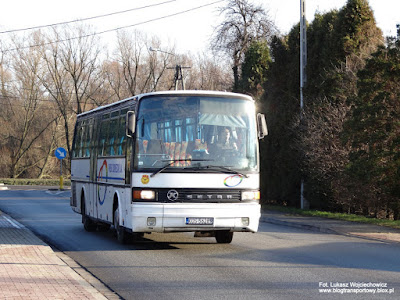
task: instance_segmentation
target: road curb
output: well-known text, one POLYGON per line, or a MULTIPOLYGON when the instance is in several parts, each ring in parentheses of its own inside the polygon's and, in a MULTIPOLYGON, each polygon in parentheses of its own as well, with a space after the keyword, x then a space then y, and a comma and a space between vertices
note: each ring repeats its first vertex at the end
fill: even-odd
POLYGON ((393 239, 385 238, 380 238, 378 235, 381 233, 376 233, 366 234, 350 232, 345 231, 341 230, 336 230, 331 228, 308 224, 304 223, 285 221, 270 217, 265 216, 261 216, 260 221, 266 223, 290 227, 323 233, 340 235, 350 237, 359 238, 367 240, 376 241, 387 243, 400 243, 400 240, 393 239))
POLYGON ((58 249, 53 249, 54 253, 67 265, 87 282, 87 284, 92 286, 96 289, 99 294, 109 300, 118 300, 123 299, 119 295, 106 285, 94 275, 87 270, 66 254, 58 249))
POLYGON ((340 234, 340 233, 336 231, 329 228, 325 228, 308 224, 304 224, 279 220, 272 218, 264 216, 262 216, 261 219, 262 222, 269 223, 277 225, 281 225, 285 226, 298 228, 300 229, 304 229, 317 232, 332 234, 340 234))

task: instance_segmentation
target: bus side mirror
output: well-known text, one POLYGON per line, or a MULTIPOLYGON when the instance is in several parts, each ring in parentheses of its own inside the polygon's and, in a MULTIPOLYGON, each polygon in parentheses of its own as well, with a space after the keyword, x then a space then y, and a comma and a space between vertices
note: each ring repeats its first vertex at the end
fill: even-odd
POLYGON ((265 116, 264 114, 258 113, 257 116, 257 121, 258 137, 259 139, 263 139, 267 134, 268 136, 268 130, 266 121, 265 116))
POLYGON ((135 113, 134 111, 128 111, 126 117, 126 134, 128 137, 132 137, 135 131, 136 120, 135 113))

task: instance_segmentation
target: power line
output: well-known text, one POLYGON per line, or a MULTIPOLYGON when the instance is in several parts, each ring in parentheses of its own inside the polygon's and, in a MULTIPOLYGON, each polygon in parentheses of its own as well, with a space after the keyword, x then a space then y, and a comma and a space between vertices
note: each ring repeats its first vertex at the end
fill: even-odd
POLYGON ((51 41, 46 43, 38 44, 10 49, 2 50, 0 51, 3 53, 25 49, 33 48, 41 46, 45 46, 61 42, 65 42, 82 38, 86 38, 107 33, 137 26, 157 21, 175 16, 183 14, 203 8, 209 6, 216 4, 217 3, 225 1, 223 0, 218 0, 220 1, 216 1, 203 5, 189 9, 175 13, 152 19, 134 24, 120 27, 103 31, 76 37, 61 40, 51 41))
MULTIPOLYGON (((59 109, 55 107, 50 107, 46 106, 50 103, 42 103, 45 102, 53 102, 53 104, 57 104, 58 103, 54 100, 46 99, 37 99, 39 98, 33 99, 21 98, 13 96, 1 96, 0 94, 0 101, 5 101, 10 100, 6 98, 13 98, 17 100, 26 101, 33 101, 37 102, 42 105, 47 105, 44 107, 39 108, 41 109, 45 109, 50 110, 59 111, 59 109)), ((0 102, 3 106, 9 106, 26 107, 26 105, 21 103, 16 103, 13 101, 8 101, 7 103, 3 102, 0 102)), ((101 105, 105 105, 104 103, 102 104, 97 103, 94 99, 87 99, 92 101, 88 102, 90 101, 84 101, 86 102, 82 104, 89 105, 93 105, 97 106, 101 105)), ((73 106, 75 106, 77 102, 71 101, 67 103, 73 106)), ((105 101, 105 103, 110 103, 106 101, 105 101)))
MULTIPOLYGON (((4 87, 8 89, 9 90, 14 89, 14 88, 19 91, 26 91, 31 92, 33 88, 15 87, 13 86, 6 82, 7 83, 3 83, 4 87)), ((64 92, 63 94, 67 96, 76 96, 74 95, 82 96, 87 94, 84 92, 78 92, 80 93, 72 92, 64 92)), ((50 93, 50 92, 55 94, 58 91, 50 90, 46 88, 47 89, 45 91, 41 90, 39 91, 43 93, 47 92, 50 93)), ((20 82, 17 80, 11 80, 8 82, 20 82)), ((6 97, 18 97, 16 96, 3 96, 6 97)), ((35 84, 35 86, 39 86, 41 84, 35 84)), ((1 98, 1 93, 0 96, 1 98)), ((40 100, 42 99, 37 99, 40 100)), ((45 101, 47 100, 42 100, 45 101)))
MULTIPOLYGON (((26 107, 26 106, 22 104, 8 103, 6 104, 1 104, 6 106, 9 105, 7 106, 20 107, 26 107)), ((59 112, 59 109, 50 107, 40 107, 41 110, 47 110, 59 112)))
POLYGON ((158 6, 172 2, 174 2, 177 0, 171 0, 163 2, 149 5, 130 9, 101 15, 74 20, 44 25, 42 25, 30 27, 18 29, 14 29, 5 31, 1 31, 0 34, 11 33, 15 32, 31 30, 43 28, 48 27, 53 27, 55 26, 68 24, 77 22, 81 22, 110 16, 129 12, 148 8, 158 6))

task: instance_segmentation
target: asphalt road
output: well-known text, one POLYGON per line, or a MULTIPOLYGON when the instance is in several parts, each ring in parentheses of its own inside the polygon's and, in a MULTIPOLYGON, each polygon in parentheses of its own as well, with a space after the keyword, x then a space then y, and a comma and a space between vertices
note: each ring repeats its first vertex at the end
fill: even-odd
POLYGON ((143 241, 128 245, 119 245, 112 231, 104 233, 99 232, 89 233, 84 230, 80 220, 80 215, 73 213, 69 206, 69 191, 8 190, 0 192, 0 209, 32 230, 48 243, 53 245, 68 255, 106 284, 124 299, 392 299, 400 299, 400 245, 329 234, 324 234, 288 227, 261 223, 258 234, 244 233, 235 233, 232 245, 216 244, 215 238, 194 238, 192 234, 185 233, 173 234, 156 234, 146 235, 143 241), (359 286, 357 293, 351 283, 365 285, 383 283, 382 290, 373 292, 367 292, 368 287, 359 286))

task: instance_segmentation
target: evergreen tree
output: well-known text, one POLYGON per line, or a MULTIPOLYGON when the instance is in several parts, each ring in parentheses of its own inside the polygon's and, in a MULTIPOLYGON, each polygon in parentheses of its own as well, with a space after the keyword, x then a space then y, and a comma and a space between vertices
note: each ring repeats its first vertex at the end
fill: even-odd
POLYGON ((265 93, 262 98, 262 102, 266 114, 269 130, 268 138, 261 143, 261 152, 262 164, 261 174, 263 179, 261 185, 264 199, 268 199, 273 200, 280 204, 295 206, 299 204, 300 178, 298 164, 299 160, 298 153, 290 146, 294 138, 295 134, 290 128, 294 115, 299 115, 299 110, 298 93, 299 95, 298 79, 299 63, 298 58, 299 52, 298 43, 293 42, 293 38, 298 39, 298 26, 292 30, 289 37, 273 37, 271 45, 271 54, 273 61, 268 71, 267 80, 264 86, 265 93))
POLYGON ((357 94, 357 72, 365 66, 365 61, 382 43, 382 33, 376 26, 372 11, 366 0, 349 0, 343 8, 338 11, 333 11, 317 18, 310 27, 310 45, 308 71, 310 75, 306 95, 307 113, 300 136, 300 143, 299 148, 304 152, 308 191, 307 196, 312 204, 320 208, 327 208, 337 210, 352 211, 369 206, 373 201, 372 197, 365 196, 364 204, 359 201, 355 201, 349 189, 349 183, 354 187, 358 185, 352 177, 345 176, 345 167, 349 162, 350 144, 341 142, 341 135, 344 123, 348 117, 346 113, 351 109, 347 100, 357 94), (315 59, 315 54, 319 51, 321 59, 315 59), (314 73, 313 67, 317 67, 318 72, 314 73), (323 33, 328 34, 324 38, 323 33))
POLYGON ((313 22, 308 29, 308 64, 307 68, 308 78, 306 94, 308 99, 315 100, 315 98, 328 98, 332 101, 336 102, 340 105, 346 98, 355 94, 356 90, 356 73, 365 66, 365 61, 371 54, 377 50, 378 46, 383 44, 383 39, 381 30, 377 27, 372 11, 368 4, 368 0, 348 0, 345 6, 338 11, 334 10, 322 15, 317 14, 313 22))
POLYGON ((250 45, 248 50, 246 51, 244 61, 242 65, 242 74, 240 82, 241 91, 250 94, 257 99, 262 95, 263 91, 263 86, 267 79, 267 73, 271 60, 268 44, 264 39, 259 41, 253 41, 250 45))
POLYGON ((328 84, 325 84, 326 80, 331 72, 332 67, 336 65, 333 53, 336 46, 332 37, 335 31, 338 15, 338 11, 334 10, 324 14, 316 14, 314 20, 307 29, 307 52, 308 56, 307 71, 307 77, 308 77, 306 93, 308 99, 314 99, 320 97, 325 97, 326 95, 328 84))
MULTIPOLYGON (((383 47, 369 59, 364 70, 359 72, 358 95, 352 102, 353 106, 351 118, 346 125, 347 138, 351 140, 353 149, 350 154, 350 164, 348 168, 349 174, 359 179, 362 184, 375 190, 376 203, 382 210, 386 204, 390 214, 392 212, 395 219, 400 219, 400 96, 400 50, 398 46, 389 45, 387 49, 383 47)), ((354 197, 361 197, 356 192, 354 197)))
POLYGON ((342 211, 354 211, 362 205, 353 201, 346 184, 352 181, 344 174, 350 150, 350 144, 341 142, 340 136, 350 108, 347 99, 357 94, 357 72, 364 67, 366 58, 381 44, 382 38, 381 32, 376 26, 372 11, 365 0, 349 0, 345 6, 338 11, 334 10, 323 15, 318 15, 309 27, 308 33, 308 53, 309 57, 307 69, 308 79, 305 97, 306 108, 304 118, 299 129, 299 138, 297 146, 304 156, 303 173, 306 178, 306 195, 312 206, 318 208, 342 211))

